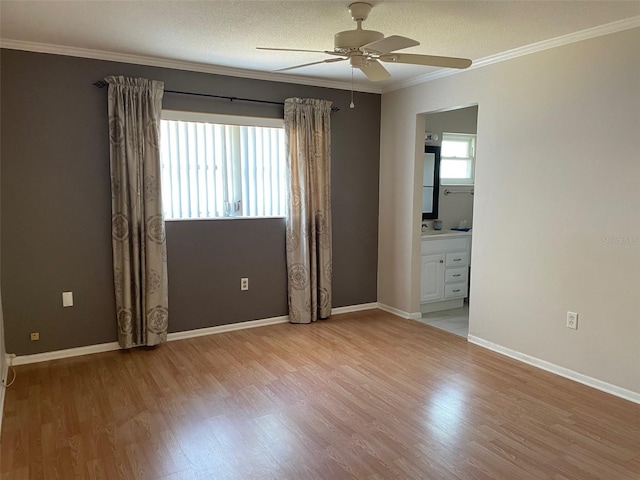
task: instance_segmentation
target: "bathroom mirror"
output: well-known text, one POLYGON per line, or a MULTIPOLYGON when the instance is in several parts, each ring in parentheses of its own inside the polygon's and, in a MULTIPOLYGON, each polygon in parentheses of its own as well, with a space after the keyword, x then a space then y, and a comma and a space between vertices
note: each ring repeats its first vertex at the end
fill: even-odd
POLYGON ((422 195, 422 220, 434 219, 438 219, 438 206, 440 175, 440 146, 425 146, 423 166, 422 195))

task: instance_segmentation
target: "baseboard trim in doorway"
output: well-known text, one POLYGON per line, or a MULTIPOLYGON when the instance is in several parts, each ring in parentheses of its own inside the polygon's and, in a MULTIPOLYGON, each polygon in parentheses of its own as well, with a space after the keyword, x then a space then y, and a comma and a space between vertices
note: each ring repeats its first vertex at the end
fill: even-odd
POLYGON ((379 309, 403 318, 408 319, 417 320, 422 318, 422 314, 419 312, 409 313, 393 307, 380 303, 377 304, 379 309))
POLYGON ((530 365, 599 390, 635 403, 640 404, 640 393, 635 392, 600 380, 588 376, 557 365, 505 347, 472 335, 468 335, 467 339, 471 343, 493 351, 530 365))

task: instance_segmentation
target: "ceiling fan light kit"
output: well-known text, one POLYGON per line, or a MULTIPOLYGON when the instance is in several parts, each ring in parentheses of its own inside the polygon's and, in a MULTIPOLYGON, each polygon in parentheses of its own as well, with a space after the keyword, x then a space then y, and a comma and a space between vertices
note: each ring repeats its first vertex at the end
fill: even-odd
POLYGON ((366 20, 372 8, 370 4, 363 2, 355 2, 348 7, 353 20, 357 23, 356 29, 339 32, 334 35, 334 50, 318 51, 312 50, 257 47, 266 50, 289 51, 323 53, 334 57, 318 61, 284 68, 275 71, 285 71, 318 64, 339 62, 349 60, 351 67, 360 69, 370 81, 380 81, 390 79, 391 75, 380 62, 420 65, 463 69, 471 66, 471 60, 461 58, 434 56, 426 55, 393 53, 399 50, 420 45, 418 41, 409 38, 396 35, 385 37, 383 33, 376 31, 362 29, 362 22, 366 20))

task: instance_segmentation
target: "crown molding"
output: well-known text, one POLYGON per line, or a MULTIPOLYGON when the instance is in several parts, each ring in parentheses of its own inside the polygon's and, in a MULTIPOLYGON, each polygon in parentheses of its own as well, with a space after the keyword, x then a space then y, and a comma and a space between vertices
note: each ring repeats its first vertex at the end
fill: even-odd
MULTIPOLYGON (((50 54, 84 58, 158 67, 236 77, 313 86, 345 90, 352 90, 351 82, 346 82, 299 76, 244 69, 194 62, 169 59, 157 57, 128 54, 49 44, 8 39, 0 39, 0 48, 50 54)), ((375 85, 353 84, 353 89, 358 92, 382 94, 382 87, 375 85)))
MULTIPOLYGON (((182 70, 253 79, 347 90, 352 89, 352 83, 307 77, 251 70, 148 56, 136 55, 41 43, 7 39, 0 39, 0 48, 85 58, 182 70)), ((381 94, 425 83, 441 78, 462 73, 471 70, 553 48, 609 34, 640 27, 640 15, 527 45, 475 60, 470 68, 462 70, 448 69, 444 68, 415 78, 391 83, 384 86, 355 84, 353 89, 359 92, 381 94)))
POLYGON ((441 78, 461 73, 493 64, 535 53, 565 45, 634 28, 640 27, 640 15, 617 21, 565 35, 527 45, 476 60, 469 68, 462 70, 448 69, 444 68, 409 80, 396 82, 385 86, 382 91, 383 94, 392 91, 417 85, 441 78))

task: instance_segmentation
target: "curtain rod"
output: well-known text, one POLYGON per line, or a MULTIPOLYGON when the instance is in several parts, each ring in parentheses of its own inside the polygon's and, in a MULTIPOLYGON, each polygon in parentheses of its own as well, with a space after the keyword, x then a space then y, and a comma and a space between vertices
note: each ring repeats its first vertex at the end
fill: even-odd
MULTIPOLYGON (((170 90, 164 90, 165 93, 171 93, 176 94, 198 96, 222 99, 229 100, 230 102, 237 101, 257 103, 277 105, 285 106, 283 102, 244 98, 239 97, 225 96, 210 94, 189 92, 170 90)), ((104 81, 98 81, 92 84, 99 88, 104 88, 108 86, 108 83, 104 81)), ((340 108, 331 106, 331 112, 336 112, 340 110, 340 108)))

